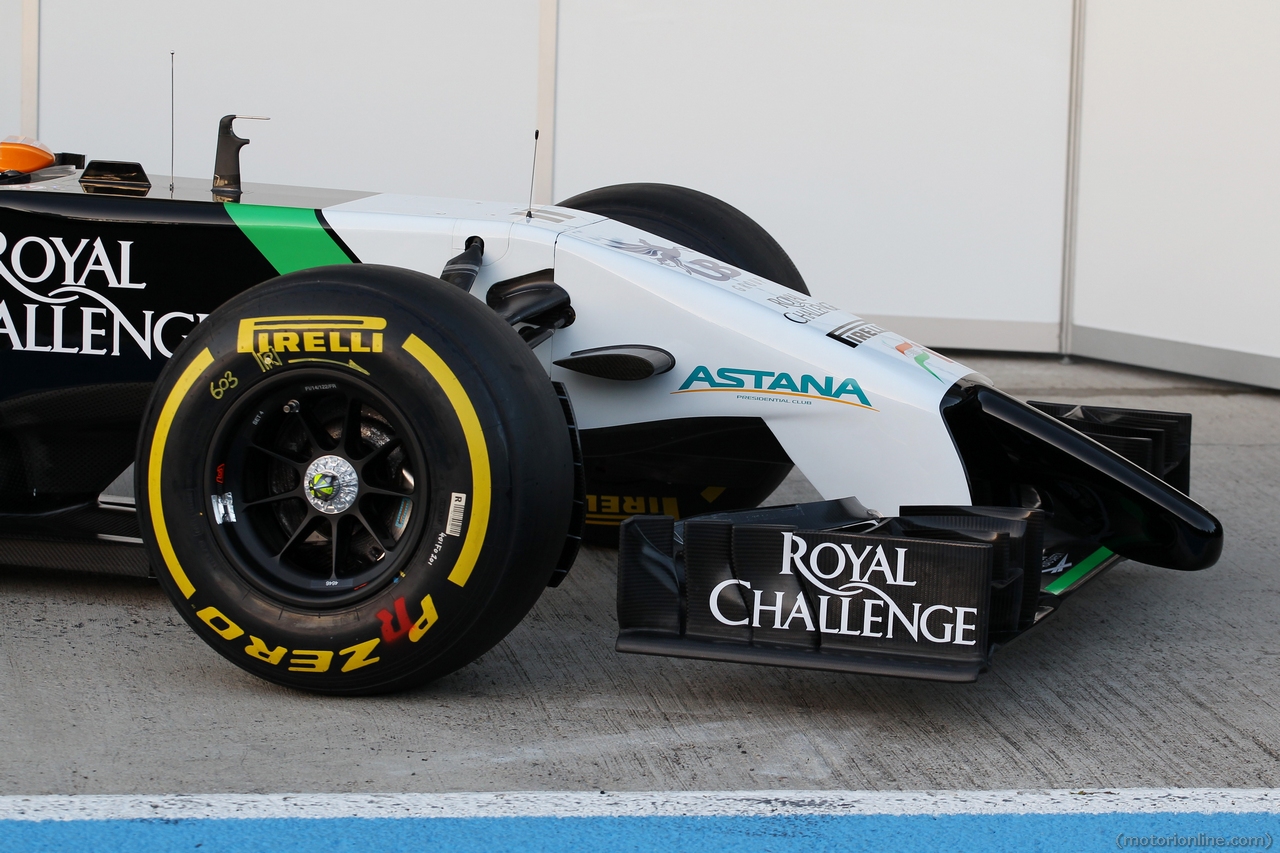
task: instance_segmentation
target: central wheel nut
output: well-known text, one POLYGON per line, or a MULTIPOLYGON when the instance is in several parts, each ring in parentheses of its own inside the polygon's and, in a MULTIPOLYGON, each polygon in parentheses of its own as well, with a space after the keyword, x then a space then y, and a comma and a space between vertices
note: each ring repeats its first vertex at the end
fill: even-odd
POLYGON ((340 456, 330 455, 318 458, 309 465, 305 474, 304 489, 308 500, 318 511, 328 514, 337 514, 350 508, 354 503, 359 490, 358 476, 353 466, 340 456))

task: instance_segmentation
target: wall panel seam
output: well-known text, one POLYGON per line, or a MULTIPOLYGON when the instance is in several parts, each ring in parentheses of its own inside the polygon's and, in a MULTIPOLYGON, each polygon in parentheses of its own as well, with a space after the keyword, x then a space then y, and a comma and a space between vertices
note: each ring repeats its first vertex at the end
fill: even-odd
POLYGON ((21 100, 20 131, 22 135, 37 138, 39 134, 39 72, 40 50, 40 0, 23 0, 22 10, 21 57, 21 100))

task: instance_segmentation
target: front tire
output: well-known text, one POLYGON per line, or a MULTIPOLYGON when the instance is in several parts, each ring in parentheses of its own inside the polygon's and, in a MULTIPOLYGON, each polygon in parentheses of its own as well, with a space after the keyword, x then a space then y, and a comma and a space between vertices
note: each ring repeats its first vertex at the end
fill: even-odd
MULTIPOLYGON (((622 428, 583 434, 584 463, 588 500, 621 507, 622 496, 642 506, 668 506, 672 500, 680 517, 756 506, 779 486, 793 466, 764 423, 746 421, 717 435, 704 424, 676 425, 646 430, 622 428), (757 457, 753 465, 741 461, 739 448, 749 448, 757 457), (635 449, 636 438, 653 447, 635 449), (723 452, 725 458, 718 465, 716 457, 723 452)), ((806 283, 784 249, 762 226, 728 203, 696 190, 667 184, 633 183, 597 188, 562 201, 558 206, 606 216, 808 295, 806 283)), ((617 547, 619 522, 597 520, 588 525, 584 538, 587 543, 617 547)))
POLYGON ((529 611, 556 566, 568 527, 573 495, 572 451, 563 413, 546 374, 523 341, 479 301, 437 279, 404 270, 364 265, 317 268, 288 275, 255 287, 216 310, 185 341, 157 381, 140 438, 137 489, 145 539, 160 581, 186 621, 217 651, 246 670, 276 683, 324 693, 355 694, 405 689, 458 669, 492 647, 529 611))
POLYGON ((739 209, 706 193, 680 186, 652 183, 631 183, 604 187, 581 193, 561 202, 557 206, 598 214, 649 232, 685 247, 808 295, 809 291, 801 275, 781 245, 761 226, 739 209))

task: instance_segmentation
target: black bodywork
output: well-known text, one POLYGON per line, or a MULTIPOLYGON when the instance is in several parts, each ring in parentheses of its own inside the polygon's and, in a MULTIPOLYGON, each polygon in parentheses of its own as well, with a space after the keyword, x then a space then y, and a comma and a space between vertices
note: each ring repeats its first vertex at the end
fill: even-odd
POLYGON ((173 349, 194 324, 231 296, 278 274, 234 224, 220 203, 12 192, 0 195, 0 230, 9 246, 3 257, 6 272, 47 302, 24 296, 10 281, 4 302, 10 332, 0 388, 0 506, 7 513, 42 512, 94 499, 132 461, 141 417, 151 386, 173 349), (15 259, 13 252, 25 237, 38 237, 55 248, 52 274, 42 282, 21 282, 47 265, 42 244, 29 242, 15 259))

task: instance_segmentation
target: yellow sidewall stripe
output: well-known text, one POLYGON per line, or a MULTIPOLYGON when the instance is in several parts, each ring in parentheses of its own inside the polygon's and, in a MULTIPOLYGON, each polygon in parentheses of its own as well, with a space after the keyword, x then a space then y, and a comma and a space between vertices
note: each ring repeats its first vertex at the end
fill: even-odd
POLYGON ((205 348, 193 360, 182 373, 166 399, 153 434, 150 456, 148 462, 148 500, 151 523, 160 550, 171 576, 186 599, 191 598, 195 590, 180 564, 169 537, 163 511, 161 486, 164 451, 173 420, 181 403, 200 375, 214 360, 209 348, 205 348))
POLYGON ((487 531, 491 502, 491 475, 487 446, 479 419, 466 391, 448 365, 422 340, 412 333, 401 346, 422 365, 441 387, 454 409, 464 434, 471 463, 473 492, 470 524, 458 559, 447 579, 459 586, 465 585, 478 559, 487 531))

